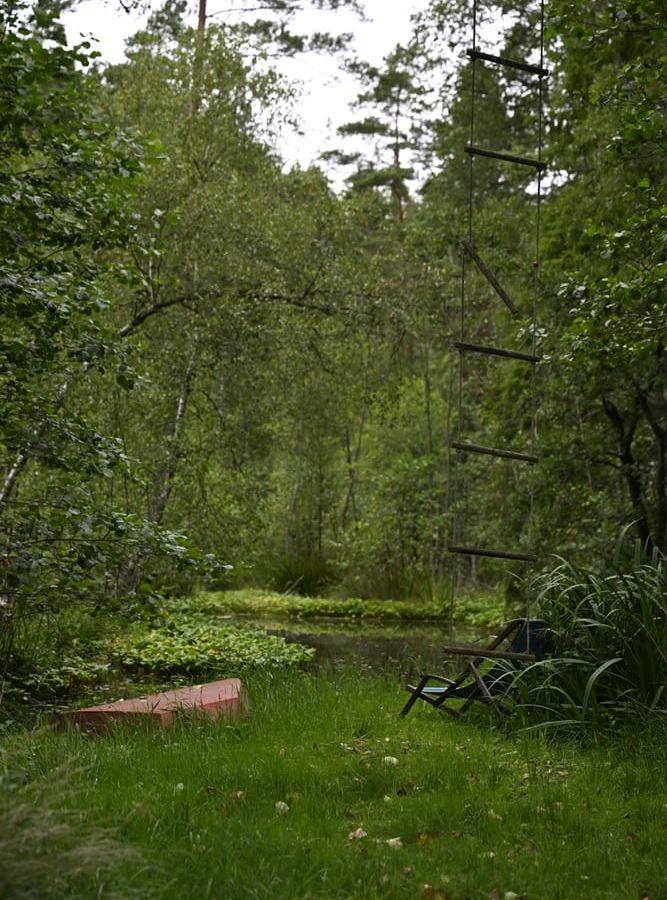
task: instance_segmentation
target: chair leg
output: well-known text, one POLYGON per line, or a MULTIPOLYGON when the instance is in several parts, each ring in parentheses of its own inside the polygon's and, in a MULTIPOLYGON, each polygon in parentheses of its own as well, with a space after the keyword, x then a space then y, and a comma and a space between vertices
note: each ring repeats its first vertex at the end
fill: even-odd
POLYGON ((435 707, 441 712, 446 713, 450 716, 455 719, 461 718, 461 712, 452 708, 448 706, 444 703, 443 703, 435 707))
POLYGON ((411 694, 400 714, 401 717, 405 717, 419 697, 423 689, 426 685, 428 681, 428 676, 423 676, 416 688, 411 694))
POLYGON ((503 716, 498 704, 497 699, 492 696, 475 665, 471 662, 469 665, 470 670, 477 684, 481 694, 481 699, 491 707, 499 721, 503 721, 503 716))

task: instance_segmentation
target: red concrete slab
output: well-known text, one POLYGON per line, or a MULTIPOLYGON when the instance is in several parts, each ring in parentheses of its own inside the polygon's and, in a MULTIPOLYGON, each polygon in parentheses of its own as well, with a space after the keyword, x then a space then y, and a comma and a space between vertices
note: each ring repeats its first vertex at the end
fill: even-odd
POLYGON ((56 724, 63 726, 78 726, 85 730, 97 731, 106 727, 113 721, 119 722, 151 720, 161 727, 168 727, 180 711, 189 710, 203 713, 214 719, 219 717, 232 718, 247 713, 247 698, 241 681, 235 678, 218 681, 106 704, 64 712, 58 716, 56 724))

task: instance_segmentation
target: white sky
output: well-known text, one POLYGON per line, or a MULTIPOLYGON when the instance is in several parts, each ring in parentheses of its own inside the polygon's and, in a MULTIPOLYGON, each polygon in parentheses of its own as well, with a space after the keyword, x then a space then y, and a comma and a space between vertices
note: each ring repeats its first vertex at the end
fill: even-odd
MULTIPOLYGON (((305 166, 316 160, 322 151, 342 145, 335 133, 337 127, 352 118, 349 108, 359 89, 354 79, 338 70, 335 62, 323 54, 301 54, 298 58, 279 60, 277 66, 287 77, 301 86, 301 97, 297 108, 303 134, 288 129, 281 135, 278 149, 288 165, 297 162, 305 166)), ((410 14, 425 7, 427 0, 362 0, 369 22, 363 22, 349 11, 301 13, 294 21, 293 29, 305 33, 314 31, 353 32, 356 37, 353 49, 358 57, 372 63, 377 63, 400 42, 406 43, 411 35, 410 14)), ((125 40, 142 27, 148 14, 135 11, 126 14, 115 0, 84 0, 74 10, 63 17, 70 42, 76 42, 82 35, 95 37, 99 42, 96 47, 106 62, 118 62, 123 59, 125 40)), ((235 5, 228 0, 208 0, 208 13, 235 5)), ((194 24, 196 3, 191 0, 194 24)), ((161 0, 153 3, 156 8, 161 0)))

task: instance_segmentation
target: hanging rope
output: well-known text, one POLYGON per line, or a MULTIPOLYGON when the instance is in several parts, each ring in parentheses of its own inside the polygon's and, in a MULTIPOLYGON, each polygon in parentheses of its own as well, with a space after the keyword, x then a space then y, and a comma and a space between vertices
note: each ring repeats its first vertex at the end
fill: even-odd
MULTIPOLYGON (((544 164, 542 160, 544 79, 547 73, 544 67, 544 0, 539 1, 539 66, 478 51, 478 0, 472 0, 472 49, 467 51, 471 59, 471 81, 468 156, 467 239, 461 253, 459 369, 457 407, 457 438, 453 467, 449 448, 448 468, 451 473, 450 510, 454 516, 451 527, 452 541, 449 550, 458 556, 451 569, 450 635, 453 631, 455 602, 460 578, 459 555, 475 555, 532 561, 532 555, 518 552, 465 547, 465 525, 468 519, 468 492, 465 478, 459 470, 462 452, 474 452, 523 460, 532 463, 537 460, 537 318, 540 287, 539 281, 542 183, 544 164), (466 315, 467 257, 471 258, 478 269, 513 313, 517 312, 515 305, 494 274, 479 255, 473 239, 475 180, 474 155, 499 159, 513 164, 533 166, 537 171, 535 234, 531 307, 531 354, 467 343, 465 339, 466 315), (530 455, 464 443, 464 418, 463 395, 465 379, 464 353, 468 351, 526 360, 532 364, 530 391, 530 455), (538 79, 537 142, 537 160, 475 146, 477 66, 479 60, 536 74, 538 79), (464 516, 456 515, 462 501, 464 506, 464 516)), ((526 528, 529 545, 533 545, 534 535, 535 483, 532 477, 529 484, 529 514, 526 528)), ((526 618, 530 619, 531 610, 530 591, 526 588, 526 618)), ((528 645, 530 641, 530 629, 526 629, 528 645)))

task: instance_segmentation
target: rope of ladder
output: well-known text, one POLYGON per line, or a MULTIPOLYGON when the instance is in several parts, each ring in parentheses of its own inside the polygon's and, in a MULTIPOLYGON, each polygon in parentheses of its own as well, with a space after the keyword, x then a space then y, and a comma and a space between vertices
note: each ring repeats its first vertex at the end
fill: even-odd
MULTIPOLYGON (((539 3, 539 65, 479 51, 478 45, 479 15, 478 0, 472 0, 472 47, 466 52, 471 60, 471 89, 469 131, 469 142, 465 148, 468 159, 467 240, 462 241, 459 325, 459 341, 454 343, 459 355, 456 441, 450 443, 448 453, 455 449, 454 464, 448 466, 452 482, 449 488, 449 511, 454 513, 451 529, 452 539, 447 549, 456 557, 451 572, 450 634, 453 630, 455 600, 460 578, 459 557, 468 555, 532 562, 536 557, 531 553, 466 546, 464 526, 468 519, 468 492, 461 470, 460 457, 465 453, 475 453, 516 460, 533 464, 537 461, 537 321, 540 287, 539 276, 541 224, 542 178, 546 166, 542 159, 544 88, 544 78, 550 73, 544 67, 544 0, 539 3), (474 241, 475 157, 496 159, 514 165, 533 167, 536 171, 535 234, 530 324, 531 353, 471 343, 466 338, 467 267, 473 265, 486 280, 514 316, 519 315, 517 305, 483 258, 474 241), (531 365, 530 404, 530 453, 465 443, 463 398, 465 381, 465 356, 469 353, 521 360, 531 365), (530 158, 475 145, 477 66, 483 63, 534 74, 538 81, 537 137, 537 158, 530 158), (462 501, 464 505, 462 521, 457 514, 457 507, 462 501)), ((529 490, 529 515, 526 529, 530 547, 534 541, 535 484, 531 478, 529 490)), ((530 592, 526 589, 526 619, 530 619, 531 609, 530 592)), ((530 628, 526 639, 530 642, 530 628)))

